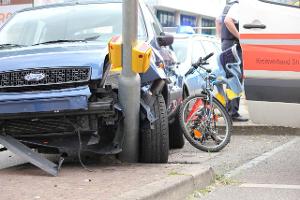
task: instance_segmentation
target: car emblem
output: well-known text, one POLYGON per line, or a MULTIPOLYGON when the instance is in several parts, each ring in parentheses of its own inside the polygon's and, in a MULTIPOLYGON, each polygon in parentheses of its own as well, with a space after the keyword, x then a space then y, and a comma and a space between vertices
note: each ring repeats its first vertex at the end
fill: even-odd
POLYGON ((44 73, 37 72, 33 72, 35 73, 32 73, 25 75, 24 79, 27 81, 33 82, 34 81, 40 81, 44 79, 46 77, 44 73))

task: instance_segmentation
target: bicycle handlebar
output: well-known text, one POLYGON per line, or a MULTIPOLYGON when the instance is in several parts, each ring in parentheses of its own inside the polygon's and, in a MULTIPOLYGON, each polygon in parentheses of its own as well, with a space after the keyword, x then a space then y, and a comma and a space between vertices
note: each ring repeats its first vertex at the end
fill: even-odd
POLYGON ((192 64, 192 68, 185 74, 186 76, 194 72, 195 69, 199 67, 203 69, 208 73, 210 73, 213 71, 210 69, 208 69, 202 66, 209 63, 206 63, 207 60, 215 54, 213 52, 209 54, 203 58, 201 56, 199 59, 196 63, 192 64))
POLYGON ((207 61, 208 59, 214 55, 213 51, 212 53, 209 54, 202 59, 203 61, 207 61))
POLYGON ((195 69, 194 67, 191 67, 185 75, 186 76, 193 73, 195 69))

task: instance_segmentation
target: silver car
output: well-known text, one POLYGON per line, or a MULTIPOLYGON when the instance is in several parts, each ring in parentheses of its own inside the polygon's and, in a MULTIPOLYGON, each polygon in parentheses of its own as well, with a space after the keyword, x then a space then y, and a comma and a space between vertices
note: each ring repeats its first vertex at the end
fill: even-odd
MULTIPOLYGON (((218 67, 218 62, 217 57, 221 52, 221 45, 219 40, 214 37, 210 36, 195 34, 192 35, 188 34, 174 34, 174 42, 172 46, 174 50, 179 63, 180 63, 178 69, 181 74, 185 74, 191 67, 192 63, 195 63, 200 57, 204 57, 210 53, 214 51, 214 56, 209 59, 209 64, 205 67, 213 69, 218 67)), ((197 93, 201 93, 202 89, 202 85, 204 82, 197 72, 188 76, 183 76, 184 88, 185 96, 192 95, 197 93)))

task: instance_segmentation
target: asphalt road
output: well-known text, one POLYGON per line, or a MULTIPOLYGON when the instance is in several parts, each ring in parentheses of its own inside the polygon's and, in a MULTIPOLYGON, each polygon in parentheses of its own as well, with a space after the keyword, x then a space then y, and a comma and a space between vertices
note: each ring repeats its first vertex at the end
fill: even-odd
MULTIPOLYGON (((288 140, 284 140, 284 144, 277 145, 252 159, 242 163, 241 165, 233 169, 225 171, 219 169, 219 173, 222 175, 221 171, 225 172, 226 176, 219 176, 214 184, 204 189, 198 190, 191 195, 186 199, 193 200, 215 200, 219 199, 226 200, 253 200, 251 199, 260 200, 300 200, 300 158, 299 154, 300 144, 300 137, 294 136, 296 137, 288 137, 288 140)), ((262 146, 258 147, 258 151, 266 147, 262 146)), ((275 136, 270 136, 271 138, 275 136)))

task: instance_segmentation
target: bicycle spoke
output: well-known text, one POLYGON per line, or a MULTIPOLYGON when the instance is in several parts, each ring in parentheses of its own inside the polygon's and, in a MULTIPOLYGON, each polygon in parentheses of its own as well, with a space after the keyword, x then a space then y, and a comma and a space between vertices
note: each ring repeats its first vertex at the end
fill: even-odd
POLYGON ((222 107, 214 102, 211 105, 208 100, 205 100, 205 96, 201 96, 192 98, 186 101, 182 108, 181 114, 184 133, 188 140, 193 141, 191 144, 198 148, 202 150, 209 151, 217 151, 225 146, 229 142, 228 137, 230 137, 230 132, 228 115, 225 115, 225 109, 222 110, 222 107))
POLYGON ((188 114, 187 119, 186 117, 185 122, 189 122, 195 115, 200 107, 201 106, 203 105, 203 101, 201 99, 197 99, 193 105, 190 112, 188 114))

